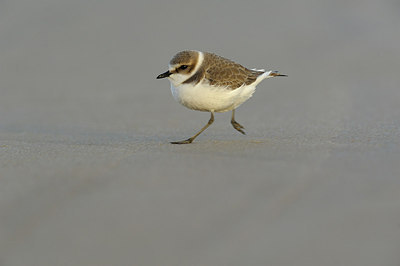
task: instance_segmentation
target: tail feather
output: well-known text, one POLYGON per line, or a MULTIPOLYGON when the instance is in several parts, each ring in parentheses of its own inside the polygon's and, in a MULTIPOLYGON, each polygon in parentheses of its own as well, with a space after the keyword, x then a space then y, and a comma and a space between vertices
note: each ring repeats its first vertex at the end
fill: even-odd
POLYGON ((266 72, 266 70, 264 69, 258 69, 254 68, 250 70, 252 70, 258 72, 266 72))
POLYGON ((277 71, 269 71, 269 74, 267 74, 271 77, 282 76, 287 77, 287 75, 281 74, 277 71))
POLYGON ((279 74, 278 71, 265 71, 264 69, 264 73, 263 73, 257 77, 254 83, 253 82, 254 86, 258 86, 256 85, 258 84, 263 80, 267 78, 273 78, 271 77, 281 76, 285 77, 288 75, 279 74))

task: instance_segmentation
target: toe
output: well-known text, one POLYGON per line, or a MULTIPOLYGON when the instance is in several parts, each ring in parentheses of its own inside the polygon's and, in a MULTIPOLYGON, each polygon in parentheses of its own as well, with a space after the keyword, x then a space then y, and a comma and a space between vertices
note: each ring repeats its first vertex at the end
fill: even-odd
POLYGON ((172 144, 188 144, 192 143, 193 139, 188 139, 186 140, 179 141, 169 142, 172 144))

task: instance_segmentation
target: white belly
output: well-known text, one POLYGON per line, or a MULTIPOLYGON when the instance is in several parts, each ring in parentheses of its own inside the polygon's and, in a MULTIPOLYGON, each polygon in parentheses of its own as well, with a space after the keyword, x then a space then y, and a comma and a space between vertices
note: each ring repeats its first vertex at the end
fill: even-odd
POLYGON ((195 110, 204 111, 223 112, 232 110, 236 108, 251 97, 255 90, 255 86, 249 85, 250 86, 245 86, 232 90, 224 88, 213 87, 199 83, 195 86, 188 84, 183 84, 176 87, 171 83, 171 91, 175 100, 176 100, 187 108, 195 110))

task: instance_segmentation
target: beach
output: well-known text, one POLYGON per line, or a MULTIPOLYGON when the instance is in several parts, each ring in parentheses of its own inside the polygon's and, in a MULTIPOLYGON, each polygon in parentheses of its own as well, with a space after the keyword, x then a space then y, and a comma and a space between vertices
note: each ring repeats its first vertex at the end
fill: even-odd
POLYGON ((277 2, 210 1, 192 2, 155 0, 127 2, 26 0, 0 3, 0 265, 97 265, 323 265, 398 266, 400 241, 400 65, 399 4, 394 1, 333 2, 329 1, 277 2), (217 113, 213 124, 190 145, 174 145, 169 142, 189 138, 208 121, 210 114, 187 109, 173 100, 168 80, 157 80, 156 76, 167 70, 169 61, 176 52, 187 49, 213 52, 249 67, 277 70, 289 77, 268 79, 259 84, 253 97, 236 110, 236 120, 245 127, 246 136, 231 128, 230 113, 217 113))

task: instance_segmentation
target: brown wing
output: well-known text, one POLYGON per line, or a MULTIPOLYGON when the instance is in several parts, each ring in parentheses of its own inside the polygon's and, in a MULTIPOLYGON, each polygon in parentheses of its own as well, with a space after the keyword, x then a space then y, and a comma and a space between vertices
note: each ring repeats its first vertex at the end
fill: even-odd
POLYGON ((260 71, 250 70, 237 63, 214 54, 209 53, 205 53, 204 66, 208 66, 203 70, 205 79, 212 85, 215 86, 220 87, 220 86, 229 88, 233 90, 238 88, 242 86, 243 84, 248 85, 252 83, 256 80, 258 76, 265 72, 260 71))

